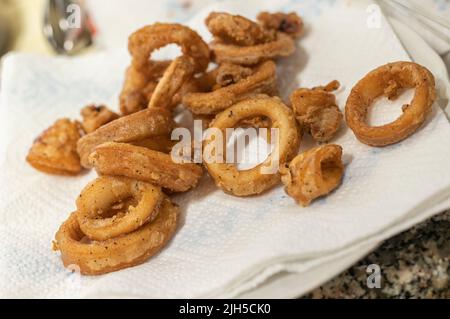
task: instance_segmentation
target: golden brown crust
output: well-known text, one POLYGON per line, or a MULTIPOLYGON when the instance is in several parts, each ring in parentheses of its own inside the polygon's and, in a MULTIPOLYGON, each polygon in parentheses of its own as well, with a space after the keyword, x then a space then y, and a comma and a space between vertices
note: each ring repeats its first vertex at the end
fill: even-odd
POLYGON ((295 12, 285 13, 280 12, 272 13, 266 12, 262 12, 257 15, 257 20, 261 25, 264 29, 273 30, 285 33, 294 38, 298 38, 303 34, 304 30, 304 26, 303 21, 295 12))
MULTIPOLYGON (((217 186, 221 188, 228 193, 237 196, 248 196, 261 193, 273 187, 281 180, 278 171, 278 165, 282 165, 287 161, 291 159, 297 151, 300 143, 300 138, 295 118, 290 108, 283 104, 279 98, 273 98, 262 95, 256 97, 242 101, 232 106, 216 116, 210 126, 217 128, 223 131, 227 128, 231 128, 235 126, 244 119, 259 116, 265 116, 271 119, 271 127, 279 130, 279 143, 275 144, 276 149, 263 163, 249 170, 239 171, 234 164, 224 163, 209 163, 205 161, 209 173, 214 180, 217 186), (274 173, 268 173, 264 174, 261 169, 273 165, 277 165, 274 173), (272 155, 278 153, 278 161, 272 155)), ((209 140, 205 142, 205 149, 213 141, 209 140)))
POLYGON ((302 88, 298 89, 291 94, 290 100, 298 121, 303 130, 310 132, 312 137, 318 142, 322 143, 331 140, 341 126, 343 116, 339 108, 336 104, 336 100, 335 95, 330 92, 339 88, 339 81, 333 81, 328 84, 329 85, 317 87, 310 89, 302 88))
POLYGON ((295 157, 285 168, 281 169, 282 181, 285 186, 285 191, 299 203, 304 206, 308 206, 313 200, 329 193, 337 187, 341 182, 344 171, 344 167, 341 159, 342 155, 342 148, 334 144, 329 144, 314 148, 295 157))
POLYGON ((166 70, 155 88, 153 92, 148 106, 149 108, 158 107, 170 109, 175 106, 173 102, 175 96, 180 90, 184 83, 194 75, 194 63, 193 59, 186 55, 182 55, 174 60, 172 62, 166 70))
POLYGON ((396 143, 406 138, 415 132, 423 123, 430 112, 433 104, 436 98, 436 93, 434 77, 429 70, 422 66, 413 62, 404 62, 400 61, 381 66, 370 72, 354 86, 347 100, 345 114, 347 123, 359 140, 367 145, 376 146, 384 146, 396 143), (366 118, 368 110, 375 98, 384 95, 391 99, 397 97, 397 90, 401 88, 415 88, 415 95, 408 107, 404 107, 402 115, 397 119, 391 123, 380 126, 369 126, 366 122, 366 118))
POLYGON ((49 174, 66 175, 76 175, 81 172, 82 168, 80 164, 80 159, 77 153, 76 145, 81 136, 79 123, 68 119, 60 119, 42 133, 34 142, 30 149, 26 159, 29 164, 38 170, 49 174))
POLYGON ((220 64, 226 62, 243 65, 253 65, 272 59, 291 55, 295 50, 295 42, 291 37, 284 33, 278 32, 275 40, 265 43, 248 46, 240 46, 233 44, 228 44, 218 39, 212 42, 210 46, 214 54, 214 60, 220 64))
POLYGON ((131 233, 103 241, 90 241, 86 239, 80 228, 76 217, 76 213, 73 213, 57 232, 55 238, 55 248, 60 251, 62 260, 65 267, 76 267, 84 275, 99 275, 134 266, 143 263, 163 248, 173 236, 177 228, 178 208, 167 199, 163 203, 159 213, 154 221, 145 225, 131 233))
POLYGON ((105 240, 123 235, 132 232, 136 230, 146 223, 151 222, 156 217, 159 212, 160 205, 164 197, 162 190, 158 187, 151 184, 137 181, 122 177, 103 176, 98 178, 86 186, 77 199, 77 218, 81 231, 92 240, 105 240), (117 205, 122 205, 131 198, 131 203, 123 210, 109 217, 110 213, 115 210, 117 205))
POLYGON ((132 34, 129 38, 129 50, 132 56, 132 64, 136 69, 146 68, 151 59, 151 55, 153 51, 172 43, 180 46, 183 54, 189 56, 194 60, 196 73, 205 71, 209 63, 209 50, 208 46, 196 32, 186 26, 178 24, 156 23, 155 24, 143 27, 132 34))
POLYGON ((176 192, 184 192, 196 186, 203 173, 202 169, 199 165, 189 163, 181 164, 175 163, 172 159, 171 155, 155 151, 142 147, 121 143, 105 143, 96 148, 89 158, 91 164, 97 171, 101 175, 124 176, 142 181, 151 183, 176 192))
MULTIPOLYGON (((208 92, 196 92, 186 94, 183 99, 183 104, 187 107, 195 114, 214 114, 224 110, 234 104, 253 95, 263 93, 270 95, 274 95, 277 93, 276 86, 276 67, 274 61, 267 61, 253 68, 252 74, 242 79, 236 83, 208 92)), ((220 74, 218 71, 214 75, 220 74)))
POLYGON ((276 36, 273 32, 266 30, 256 23, 246 18, 239 15, 233 15, 223 12, 211 12, 206 19, 205 23, 211 33, 222 40, 223 42, 243 46, 249 46, 269 42, 274 40, 276 36))
POLYGON ((104 105, 88 105, 81 110, 81 115, 83 119, 81 124, 83 129, 86 134, 90 133, 94 131, 98 128, 120 117, 118 114, 110 110, 104 105))
POLYGON ((136 113, 120 118, 101 127, 92 133, 85 136, 78 141, 77 150, 81 158, 81 163, 83 167, 90 168, 88 157, 94 150, 99 145, 103 143, 112 141, 119 142, 129 142, 138 141, 149 137, 158 136, 165 134, 169 134, 175 125, 171 113, 167 109, 156 108, 146 109, 136 113))

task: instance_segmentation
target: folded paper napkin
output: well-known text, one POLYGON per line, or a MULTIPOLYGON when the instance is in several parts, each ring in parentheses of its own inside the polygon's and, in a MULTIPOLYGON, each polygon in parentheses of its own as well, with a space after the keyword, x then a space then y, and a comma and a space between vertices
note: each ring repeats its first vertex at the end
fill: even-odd
MULTIPOLYGON (((335 142, 343 146, 346 172, 343 184, 329 196, 315 202, 309 208, 301 208, 279 187, 255 198, 238 198, 224 194, 206 177, 194 191, 173 198, 181 207, 181 224, 175 237, 161 253, 142 265, 99 277, 82 277, 65 270, 57 253, 51 251, 51 242, 59 226, 75 208, 75 200, 81 189, 97 175, 93 172, 75 178, 48 176, 35 171, 25 163, 25 157, 34 137, 60 117, 76 118, 82 105, 94 102, 117 106, 117 98, 129 58, 125 51, 114 51, 70 59, 11 54, 4 62, 1 98, 0 122, 0 181, 0 297, 233 297, 259 286, 276 273, 284 271, 301 272, 316 266, 317 262, 344 252, 355 245, 375 243, 392 235, 392 227, 401 223, 411 225, 421 219, 419 212, 435 213, 449 207, 450 183, 450 127, 441 110, 436 106, 426 125, 410 138, 400 143, 384 148, 373 148, 360 143, 349 129, 343 128, 335 142)), ((384 17, 379 28, 368 27, 366 7, 370 2, 329 1, 318 6, 316 1, 293 3, 280 1, 275 4, 247 2, 219 3, 206 8, 190 21, 190 26, 209 38, 203 23, 204 16, 211 10, 231 11, 252 17, 260 10, 297 10, 304 18, 308 29, 294 56, 279 61, 279 78, 284 98, 295 88, 323 84, 337 78, 344 87, 337 92, 338 103, 343 108, 351 87, 368 71, 386 62, 409 59, 384 17)), ((372 116, 372 123, 393 120, 399 113, 402 100, 387 108, 380 106, 372 116)), ((407 94, 400 99, 407 99, 412 96, 407 94)))

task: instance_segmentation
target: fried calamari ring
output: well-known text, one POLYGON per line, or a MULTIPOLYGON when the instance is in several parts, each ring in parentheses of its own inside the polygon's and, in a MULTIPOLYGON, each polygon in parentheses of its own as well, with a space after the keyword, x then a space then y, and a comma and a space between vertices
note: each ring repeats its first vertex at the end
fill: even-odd
POLYGON ((227 44, 220 40, 214 40, 210 45, 211 49, 214 53, 214 59, 218 64, 226 62, 243 65, 252 65, 278 57, 289 56, 295 51, 295 42, 290 36, 281 32, 277 32, 275 40, 265 43, 248 46, 240 46, 232 44, 227 44))
POLYGON ((85 136, 78 141, 77 146, 77 151, 81 158, 81 163, 83 167, 90 168, 88 157, 97 146, 103 143, 111 141, 120 142, 127 142, 138 141, 146 138, 170 133, 175 124, 169 110, 158 108, 151 108, 120 118, 101 127, 95 131, 85 136))
POLYGON ((354 86, 348 98, 346 106, 346 120, 348 125, 361 142, 373 146, 384 146, 396 143, 406 138, 415 132, 423 123, 430 112, 436 97, 435 81, 431 72, 421 65, 411 62, 395 62, 381 66, 370 72, 354 86), (374 99, 384 94, 391 99, 397 96, 397 90, 401 88, 415 88, 415 94, 411 103, 403 107, 403 113, 398 119, 391 123, 385 125, 373 127, 369 125, 365 122, 368 110, 374 99))
POLYGON ((162 204, 161 208, 158 215, 153 222, 146 224, 135 231, 125 235, 103 241, 89 241, 81 230, 75 213, 71 214, 67 221, 62 224, 55 236, 55 249, 60 250, 62 260, 65 267, 69 267, 75 265, 80 269, 81 274, 86 275, 99 275, 138 265, 144 262, 154 255, 164 247, 173 236, 177 228, 178 208, 167 199, 165 199, 162 204))
POLYGON ((301 36, 304 30, 304 26, 303 21, 295 12, 286 13, 278 12, 276 13, 262 12, 257 15, 257 21, 261 24, 263 28, 270 30, 274 30, 285 33, 289 35, 294 38, 297 38, 301 36))
POLYGON ((255 94, 264 93, 271 95, 275 95, 277 91, 276 88, 276 67, 274 61, 266 61, 254 68, 253 74, 242 79, 236 83, 223 87, 211 92, 206 92, 189 93, 184 96, 183 100, 183 104, 191 110, 195 114, 214 114, 224 110, 237 102, 255 94))
POLYGON ((326 145, 317 147, 297 156, 285 167, 280 170, 282 177, 282 181, 285 186, 285 191, 299 203, 304 206, 308 206, 314 199, 329 193, 337 187, 341 182, 344 171, 344 167, 341 159, 342 155, 342 147, 332 144, 326 145))
POLYGON ((246 18, 239 15, 232 15, 228 13, 220 12, 211 12, 206 19, 205 23, 211 33, 215 36, 219 38, 224 42, 242 46, 249 46, 269 42, 275 40, 276 36, 273 32, 266 30, 256 23, 246 18))
POLYGON ((149 149, 169 154, 171 151, 173 147, 177 142, 178 141, 171 140, 170 136, 166 135, 160 135, 162 136, 158 136, 147 138, 142 140, 130 142, 130 144, 142 147, 149 148, 149 149))
POLYGON ((290 98, 294 112, 299 123, 304 130, 310 132, 312 137, 318 142, 327 142, 334 136, 340 127, 342 122, 343 116, 339 108, 336 104, 336 100, 335 95, 329 92, 339 88, 339 82, 335 80, 331 82, 326 86, 316 87, 312 89, 302 88, 298 89, 292 93, 290 98))
POLYGON ((184 55, 190 56, 194 60, 195 66, 195 72, 201 72, 205 71, 209 63, 209 47, 195 31, 185 26, 178 24, 155 23, 155 24, 143 27, 132 34, 129 38, 129 51, 132 56, 132 65, 137 69, 146 68, 150 62, 152 52, 160 48, 173 43, 179 45, 184 55))
POLYGON ((173 105, 173 99, 176 93, 180 90, 182 86, 194 73, 194 60, 188 56, 183 55, 174 60, 167 69, 155 89, 152 95, 148 106, 149 108, 158 107, 170 109, 173 105))
POLYGON ((92 240, 97 240, 101 241, 127 234, 136 230, 146 223, 153 221, 159 211, 160 205, 164 197, 162 190, 158 187, 151 184, 138 181, 122 177, 116 177, 104 176, 98 178, 86 186, 77 199, 77 217, 80 228, 85 235, 92 240), (107 217, 113 206, 130 198, 133 199, 126 212, 107 217))
POLYGON ((195 164, 180 164, 173 162, 171 155, 133 145, 121 143, 105 143, 96 148, 89 158, 91 164, 100 175, 124 176, 138 180, 151 183, 176 192, 184 192, 196 186, 203 173, 202 168, 195 164))
POLYGON ((42 133, 34 142, 26 158, 27 162, 33 167, 38 170, 49 174, 66 175, 75 175, 81 172, 82 168, 80 164, 80 159, 76 151, 77 142, 81 136, 79 123, 68 119, 60 119, 42 133))
POLYGON ((223 63, 217 68, 216 73, 215 80, 217 88, 225 87, 226 86, 237 83, 248 77, 253 74, 252 68, 242 66, 234 64, 228 63, 223 63))
POLYGON ((100 127, 120 117, 119 115, 112 111, 107 108, 106 106, 102 105, 97 106, 95 105, 88 105, 81 110, 81 115, 83 119, 81 124, 83 129, 86 134, 91 133, 100 127))
MULTIPOLYGON (((279 153, 278 164, 282 165, 296 154, 300 143, 300 138, 295 118, 290 108, 283 104, 279 98, 261 95, 240 102, 218 114, 209 127, 218 128, 224 132, 228 128, 233 128, 244 119, 259 116, 267 116, 271 121, 271 127, 278 130, 278 140, 272 153, 265 161, 252 169, 239 171, 234 164, 224 163, 209 163, 205 160, 208 171, 218 187, 223 189, 227 193, 238 196, 248 196, 261 193, 271 188, 281 181, 277 165, 276 172, 264 174, 262 168, 277 163, 277 159, 273 158, 275 154, 279 153)), ((205 142, 205 151, 210 143, 214 141, 210 139, 205 142)))
POLYGON ((124 85, 119 97, 120 109, 122 114, 125 115, 131 114, 147 108, 148 104, 160 78, 161 78, 172 61, 151 61, 146 69, 138 69, 132 65, 126 69, 124 85))

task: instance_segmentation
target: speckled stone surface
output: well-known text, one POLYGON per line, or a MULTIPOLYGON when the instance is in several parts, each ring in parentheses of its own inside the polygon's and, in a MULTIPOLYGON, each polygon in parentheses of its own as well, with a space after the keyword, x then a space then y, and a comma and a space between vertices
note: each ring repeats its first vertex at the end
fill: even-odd
POLYGON ((378 249, 337 277, 313 291, 303 298, 450 298, 450 210, 436 216, 384 242, 378 249), (381 288, 368 288, 367 279, 370 274, 366 273, 367 265, 376 264, 380 266, 381 274, 381 288))

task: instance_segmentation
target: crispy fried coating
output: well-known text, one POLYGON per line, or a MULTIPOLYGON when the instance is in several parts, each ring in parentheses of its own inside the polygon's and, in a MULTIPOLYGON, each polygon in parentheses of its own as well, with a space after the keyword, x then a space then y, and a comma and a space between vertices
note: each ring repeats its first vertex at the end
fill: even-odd
POLYGON ((88 105, 81 110, 81 115, 83 119, 81 124, 83 129, 86 134, 90 133, 94 131, 98 128, 120 117, 118 114, 108 109, 106 106, 102 105, 97 106, 95 105, 88 105))
POLYGON ((97 147, 89 158, 90 163, 100 175, 124 176, 142 181, 151 183, 176 192, 184 192, 196 186, 203 173, 202 168, 198 165, 189 163, 183 164, 175 163, 172 159, 171 155, 125 143, 106 143, 97 147))
POLYGON ((216 80, 217 88, 223 87, 240 82, 241 81, 251 75, 254 71, 250 68, 230 63, 224 63, 219 66, 217 70, 216 80))
POLYGON ((289 35, 294 38, 297 38, 301 36, 304 30, 304 24, 302 18, 294 12, 287 13, 277 12, 278 13, 260 12, 257 17, 257 21, 266 29, 270 30, 274 30, 285 33, 289 35))
POLYGON ((72 213, 68 219, 61 226, 55 236, 54 249, 61 251, 62 260, 65 267, 73 267, 75 264, 83 275, 99 275, 138 265, 146 261, 162 249, 169 241, 173 236, 177 228, 179 210, 177 206, 171 203, 169 199, 165 199, 162 204, 158 215, 153 222, 147 223, 133 232, 128 234, 102 241, 93 241, 87 240, 85 235, 80 228, 77 218, 76 213, 72 213))
MULTIPOLYGON (((297 128, 297 124, 292 110, 282 103, 281 99, 274 97, 269 97, 265 95, 259 95, 259 96, 244 100, 230 107, 217 115, 210 125, 210 127, 214 127, 224 131, 228 128, 236 127, 244 119, 261 116, 270 118, 271 122, 271 127, 278 130, 278 138, 273 151, 265 161, 252 169, 246 170, 238 170, 235 164, 211 161, 206 157, 210 154, 204 154, 205 164, 211 177, 213 178, 217 186, 227 193, 237 196, 249 196, 261 193, 273 187, 280 182, 280 176, 278 172, 279 166, 290 160, 296 153, 300 144, 300 136, 297 128), (270 171, 263 169, 271 167, 270 171)), ((210 143, 214 143, 214 139, 205 140, 205 151, 210 143)))
POLYGON ((186 55, 182 55, 174 60, 172 62, 166 70, 155 88, 153 92, 148 106, 149 108, 158 107, 171 109, 174 105, 173 101, 175 96, 179 91, 185 82, 193 76, 194 72, 194 62, 192 58, 186 55))
POLYGON ((292 93, 290 98, 294 112, 296 113, 296 117, 303 130, 310 132, 315 141, 322 143, 331 140, 341 126, 343 116, 336 103, 335 95, 329 92, 339 88, 339 81, 332 81, 327 85, 310 89, 302 88, 297 90, 292 93))
POLYGON ((165 134, 169 134, 175 125, 170 111, 160 108, 155 108, 146 109, 130 115, 122 117, 101 127, 95 131, 81 138, 77 144, 77 151, 81 158, 81 163, 83 167, 90 168, 88 157, 98 145, 111 141, 120 142, 128 142, 139 141, 150 137, 159 136, 165 134))
POLYGON ((346 120, 348 125, 360 141, 368 145, 380 147, 396 143, 412 135, 424 122, 431 110, 436 97, 436 90, 434 77, 430 71, 424 67, 416 63, 399 61, 381 66, 371 71, 354 86, 347 100, 345 111, 346 120), (398 94, 398 90, 402 88, 415 88, 415 94, 413 99, 410 104, 402 108, 403 112, 401 116, 391 123, 379 126, 371 126, 366 123, 366 118, 368 110, 375 98, 384 95, 390 99, 394 99, 398 94))
POLYGON ((132 34, 129 38, 129 51, 132 56, 132 65, 137 69, 146 68, 151 61, 151 56, 152 52, 169 44, 176 44, 180 46, 183 54, 189 56, 194 60, 195 66, 195 72, 201 72, 205 71, 209 63, 209 56, 210 54, 208 46, 197 33, 188 27, 180 24, 156 23, 155 24, 143 27, 132 34))
POLYGON ((42 133, 34 142, 30 149, 26 159, 29 164, 38 170, 49 174, 66 175, 76 175, 81 172, 82 168, 80 164, 80 159, 77 153, 76 145, 81 136, 79 123, 68 119, 60 119, 42 133))
POLYGON ((223 42, 242 46, 250 46, 258 44, 265 43, 275 40, 276 34, 267 30, 266 30, 256 23, 244 17, 223 12, 211 12, 206 19, 205 23, 211 33, 222 40, 223 42))
POLYGON ((119 101, 121 113, 124 115, 128 115, 142 110, 146 108, 159 81, 172 61, 152 61, 146 68, 138 69, 132 65, 127 68, 125 75, 124 85, 120 94, 119 101))
POLYGON ((160 211, 160 206, 164 198, 161 188, 148 183, 138 181, 122 177, 103 176, 96 179, 85 187, 77 199, 77 217, 81 230, 92 240, 106 240, 127 234, 136 230, 146 223, 153 221, 160 211), (128 200, 129 204, 122 212, 116 213, 115 208, 118 203, 122 203, 128 200))
POLYGON ((342 155, 342 148, 334 144, 329 144, 320 146, 303 153, 295 157, 290 163, 280 170, 282 181, 285 186, 286 193, 292 197, 300 204, 306 207, 315 199, 329 193, 337 187, 341 182, 344 171, 344 166, 341 159, 342 155))
POLYGON ((226 62, 242 65, 254 65, 258 63, 279 57, 285 57, 291 55, 295 50, 295 42, 290 36, 282 32, 278 32, 275 40, 269 42, 248 46, 241 46, 224 42, 220 39, 217 39, 210 43, 210 47, 214 54, 214 61, 220 64, 226 62))
POLYGON ((224 110, 237 102, 256 94, 264 93, 270 95, 277 95, 276 68, 274 61, 267 61, 252 68, 252 74, 244 78, 237 82, 224 87, 219 88, 213 91, 211 88, 205 92, 194 92, 186 94, 183 99, 183 104, 187 107, 195 114, 214 114, 224 110))

